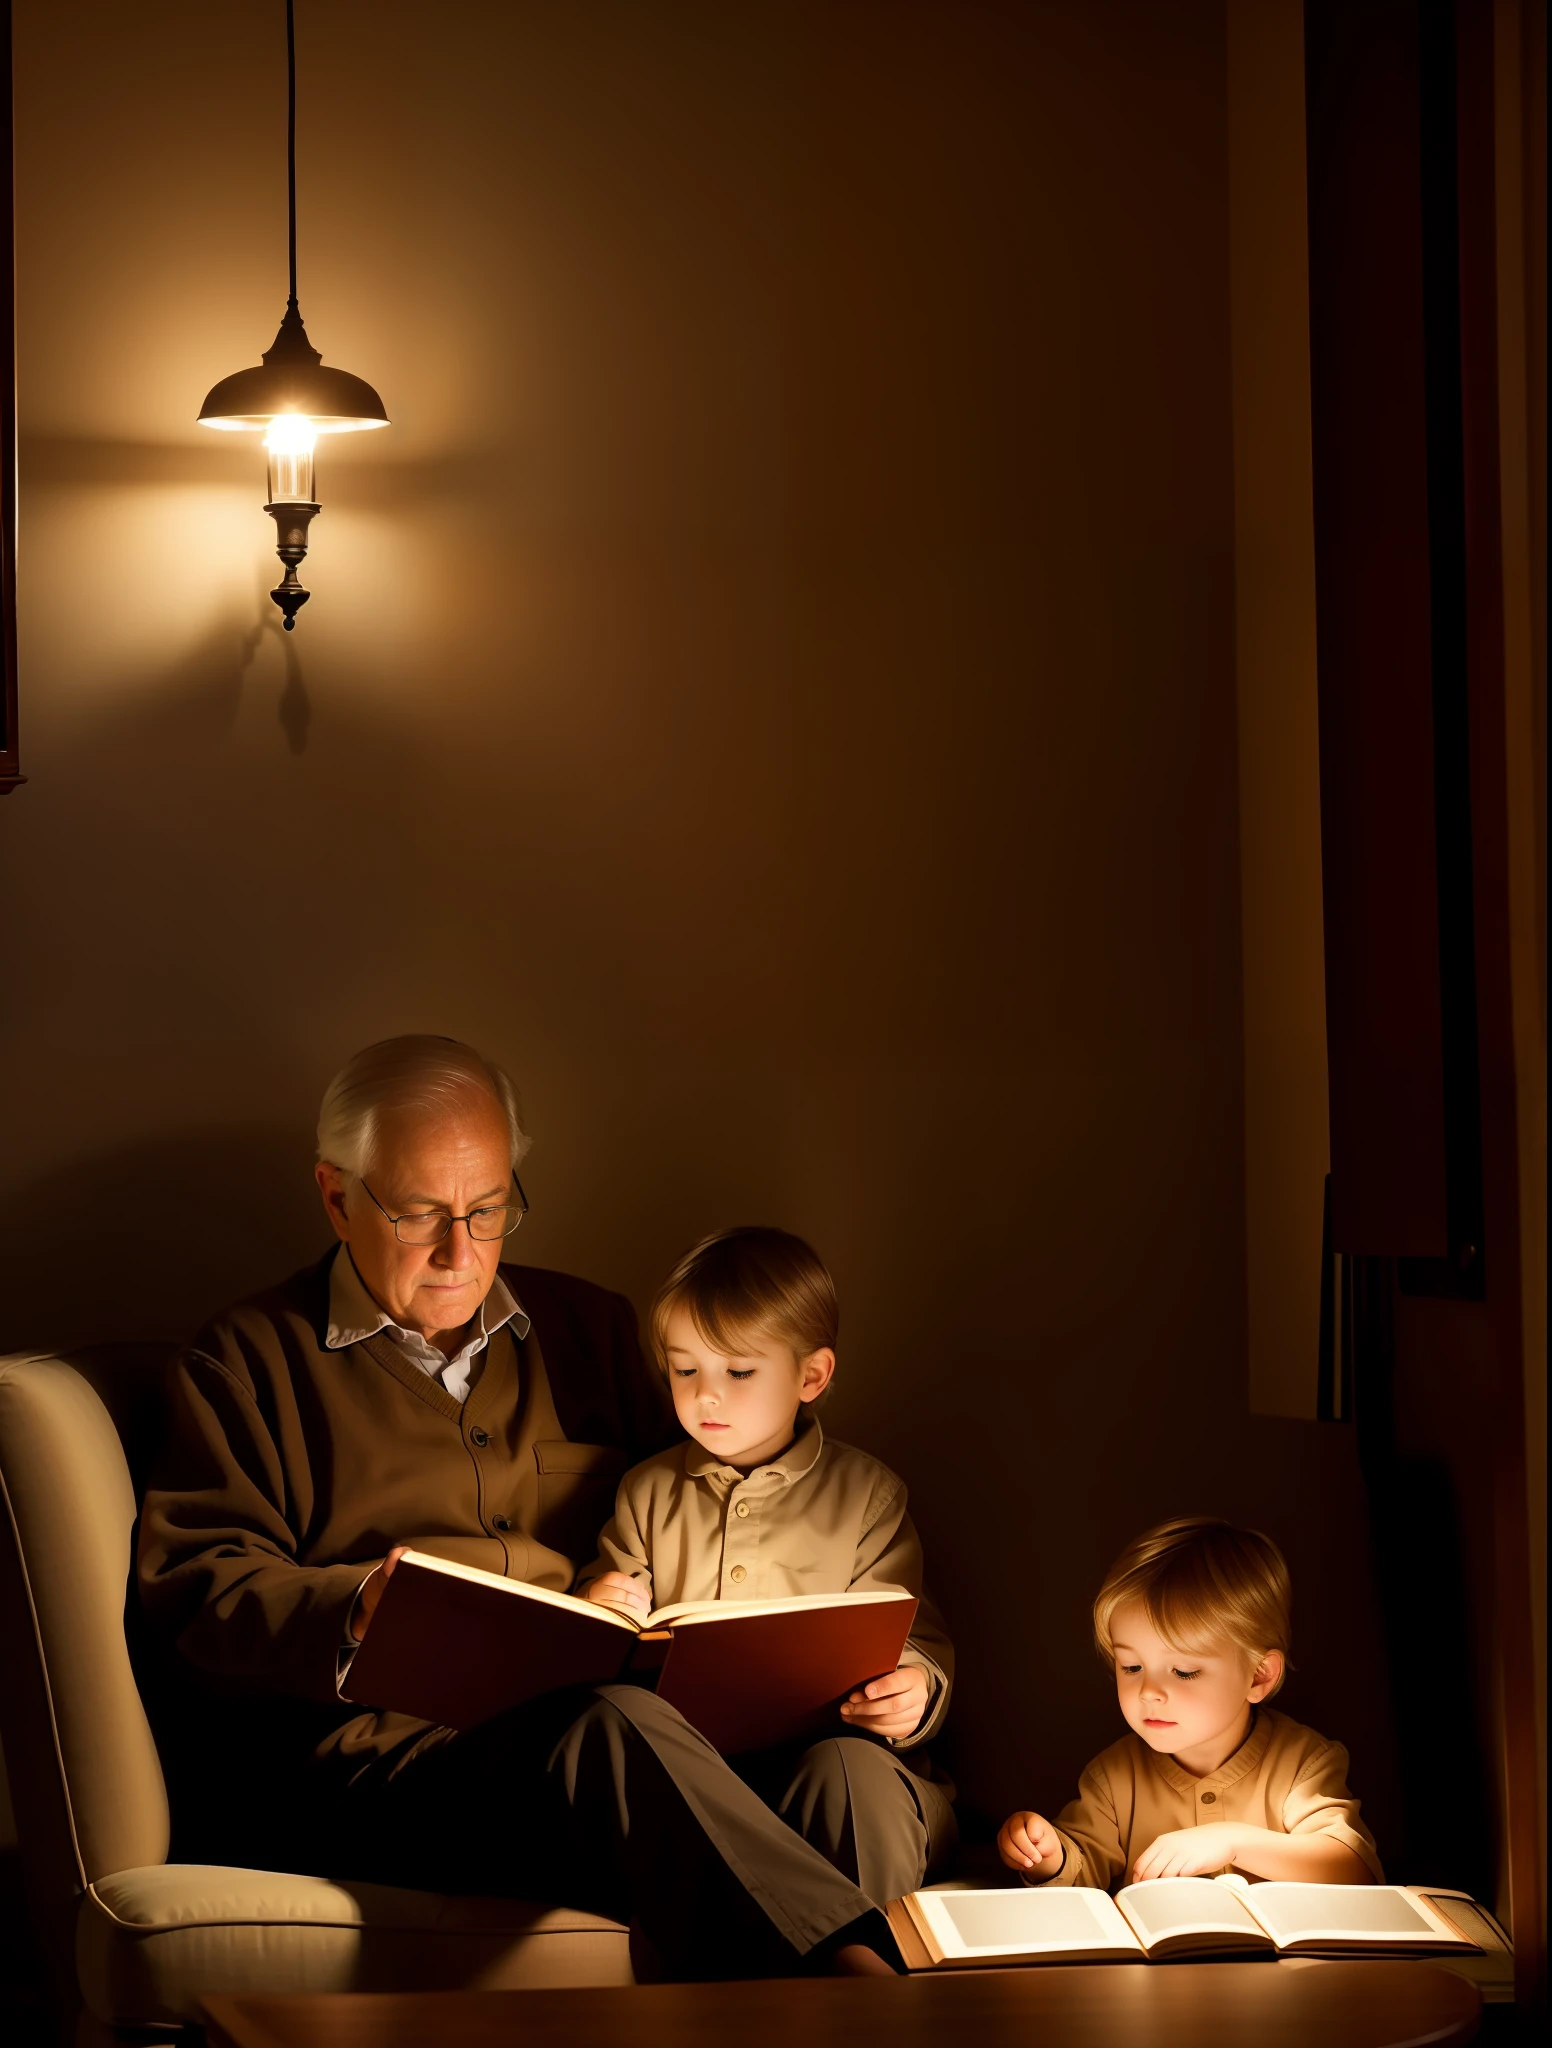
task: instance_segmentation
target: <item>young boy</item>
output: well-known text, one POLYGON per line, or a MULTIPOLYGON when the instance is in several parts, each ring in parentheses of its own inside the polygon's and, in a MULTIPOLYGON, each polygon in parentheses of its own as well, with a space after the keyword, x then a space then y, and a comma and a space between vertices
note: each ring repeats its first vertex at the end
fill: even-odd
POLYGON ((1014 1813, 997 1836, 1001 1859, 1028 1883, 1115 1888, 1122 1882, 1238 1871, 1256 1878, 1341 1883, 1384 1882, 1377 1851, 1346 1782, 1346 1750, 1264 1705, 1284 1682, 1290 1636, 1291 1586, 1284 1558, 1268 1537, 1215 1520, 1188 1517, 1166 1523, 1137 1538, 1113 1565, 1093 1605, 1095 1640, 1103 1660, 1114 1667, 1121 1712, 1133 1731, 1090 1763, 1054 1826, 1036 1812, 1014 1813))
POLYGON ((835 1375, 838 1308, 832 1278, 807 1243, 777 1229, 746 1227, 707 1237, 680 1260, 653 1303, 650 1338, 687 1441, 637 1466, 623 1478, 597 1561, 579 1576, 576 1590, 589 1599, 645 1611, 676 1602, 902 1589, 922 1602, 899 1668, 853 1693, 840 1707, 836 1737, 803 1750, 735 1760, 734 1767, 823 1854, 879 1903, 913 1890, 955 1833, 950 1800, 923 1760, 908 1763, 902 1752, 919 1749, 946 1715, 952 1680, 953 1650, 922 1584, 922 1556, 901 1480, 868 1454, 824 1436, 814 1408, 835 1375))

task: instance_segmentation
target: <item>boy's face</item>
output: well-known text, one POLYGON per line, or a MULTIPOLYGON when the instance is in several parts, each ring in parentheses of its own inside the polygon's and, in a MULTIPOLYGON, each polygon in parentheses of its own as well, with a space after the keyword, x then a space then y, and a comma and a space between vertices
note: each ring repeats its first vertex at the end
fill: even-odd
POLYGON ((699 1333, 687 1309, 677 1306, 667 1317, 664 1332, 669 1379, 677 1416, 687 1435, 725 1463, 747 1471, 776 1457, 791 1444, 800 1407, 817 1398, 828 1384, 835 1367, 834 1353, 827 1348, 800 1359, 780 1339, 760 1340, 758 1347, 734 1356, 715 1351, 699 1333))
POLYGON ((1282 1672, 1282 1653, 1270 1650, 1257 1662, 1233 1645, 1225 1644, 1210 1654, 1186 1654, 1161 1639, 1140 1602, 1118 1609, 1110 1621, 1119 1704, 1128 1724, 1153 1750, 1176 1757, 1185 1768, 1217 1769, 1248 1732, 1251 1706, 1267 1696, 1282 1672))

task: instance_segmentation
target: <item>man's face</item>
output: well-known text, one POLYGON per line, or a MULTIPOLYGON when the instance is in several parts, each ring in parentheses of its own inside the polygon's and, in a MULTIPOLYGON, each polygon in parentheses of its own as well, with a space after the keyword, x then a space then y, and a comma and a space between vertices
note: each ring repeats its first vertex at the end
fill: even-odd
POLYGON ((399 1242, 389 1218, 437 1209, 462 1217, 483 1205, 507 1201, 511 1183, 511 1143, 505 1114, 494 1098, 473 1090, 450 1110, 386 1112, 379 1116, 375 1156, 362 1185, 325 1161, 315 1171, 330 1218, 370 1292, 396 1323, 433 1341, 469 1322, 493 1283, 504 1241, 471 1239, 466 1223, 458 1222, 438 1244, 412 1245, 399 1242))

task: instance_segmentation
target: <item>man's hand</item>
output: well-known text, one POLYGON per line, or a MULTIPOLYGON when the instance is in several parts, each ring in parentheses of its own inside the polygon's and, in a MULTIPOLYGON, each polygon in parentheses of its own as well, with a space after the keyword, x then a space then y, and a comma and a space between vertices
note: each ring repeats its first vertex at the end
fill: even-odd
POLYGON ((651 1601, 648 1592, 638 1581, 623 1573, 612 1570, 589 1583, 582 1596, 592 1602, 640 1611, 644 1615, 651 1611, 651 1601))
POLYGON ((391 1548, 382 1565, 377 1568, 359 1589, 349 1621, 349 1632, 358 1641, 362 1640, 380 1600, 388 1578, 410 1545, 399 1545, 391 1548))
POLYGON ((1012 1815, 1003 1825, 997 1837, 997 1849, 1006 1867, 1037 1877, 1049 1878, 1058 1874, 1064 1859, 1064 1845, 1051 1824, 1035 1811, 1020 1811, 1012 1815))
POLYGON ((1236 1863, 1241 1844, 1241 1830, 1229 1823, 1216 1823, 1163 1833, 1133 1862, 1132 1881, 1215 1874, 1236 1863))
POLYGON ((926 1708, 930 1687, 927 1671, 917 1666, 902 1666, 851 1694, 840 1710, 843 1719, 858 1730, 895 1740, 910 1735, 919 1726, 926 1708))

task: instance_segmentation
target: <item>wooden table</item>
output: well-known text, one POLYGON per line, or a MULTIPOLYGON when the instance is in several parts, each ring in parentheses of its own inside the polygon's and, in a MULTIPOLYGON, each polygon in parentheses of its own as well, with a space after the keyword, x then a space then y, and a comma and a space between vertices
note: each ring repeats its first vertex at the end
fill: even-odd
POLYGON ((1475 2036, 1481 2007, 1476 1987, 1438 1967, 1403 1961, 1286 1961, 1135 1966, 1067 1966, 947 1972, 897 1979, 837 1979, 560 1990, 311 1996, 212 1997, 205 2002, 210 2048, 567 2048, 681 2048, 688 2041, 742 2048, 974 2048, 981 2043, 1008 2043, 1010 2048, 1109 2048, 1398 2048, 1450 2048, 1475 2036))

